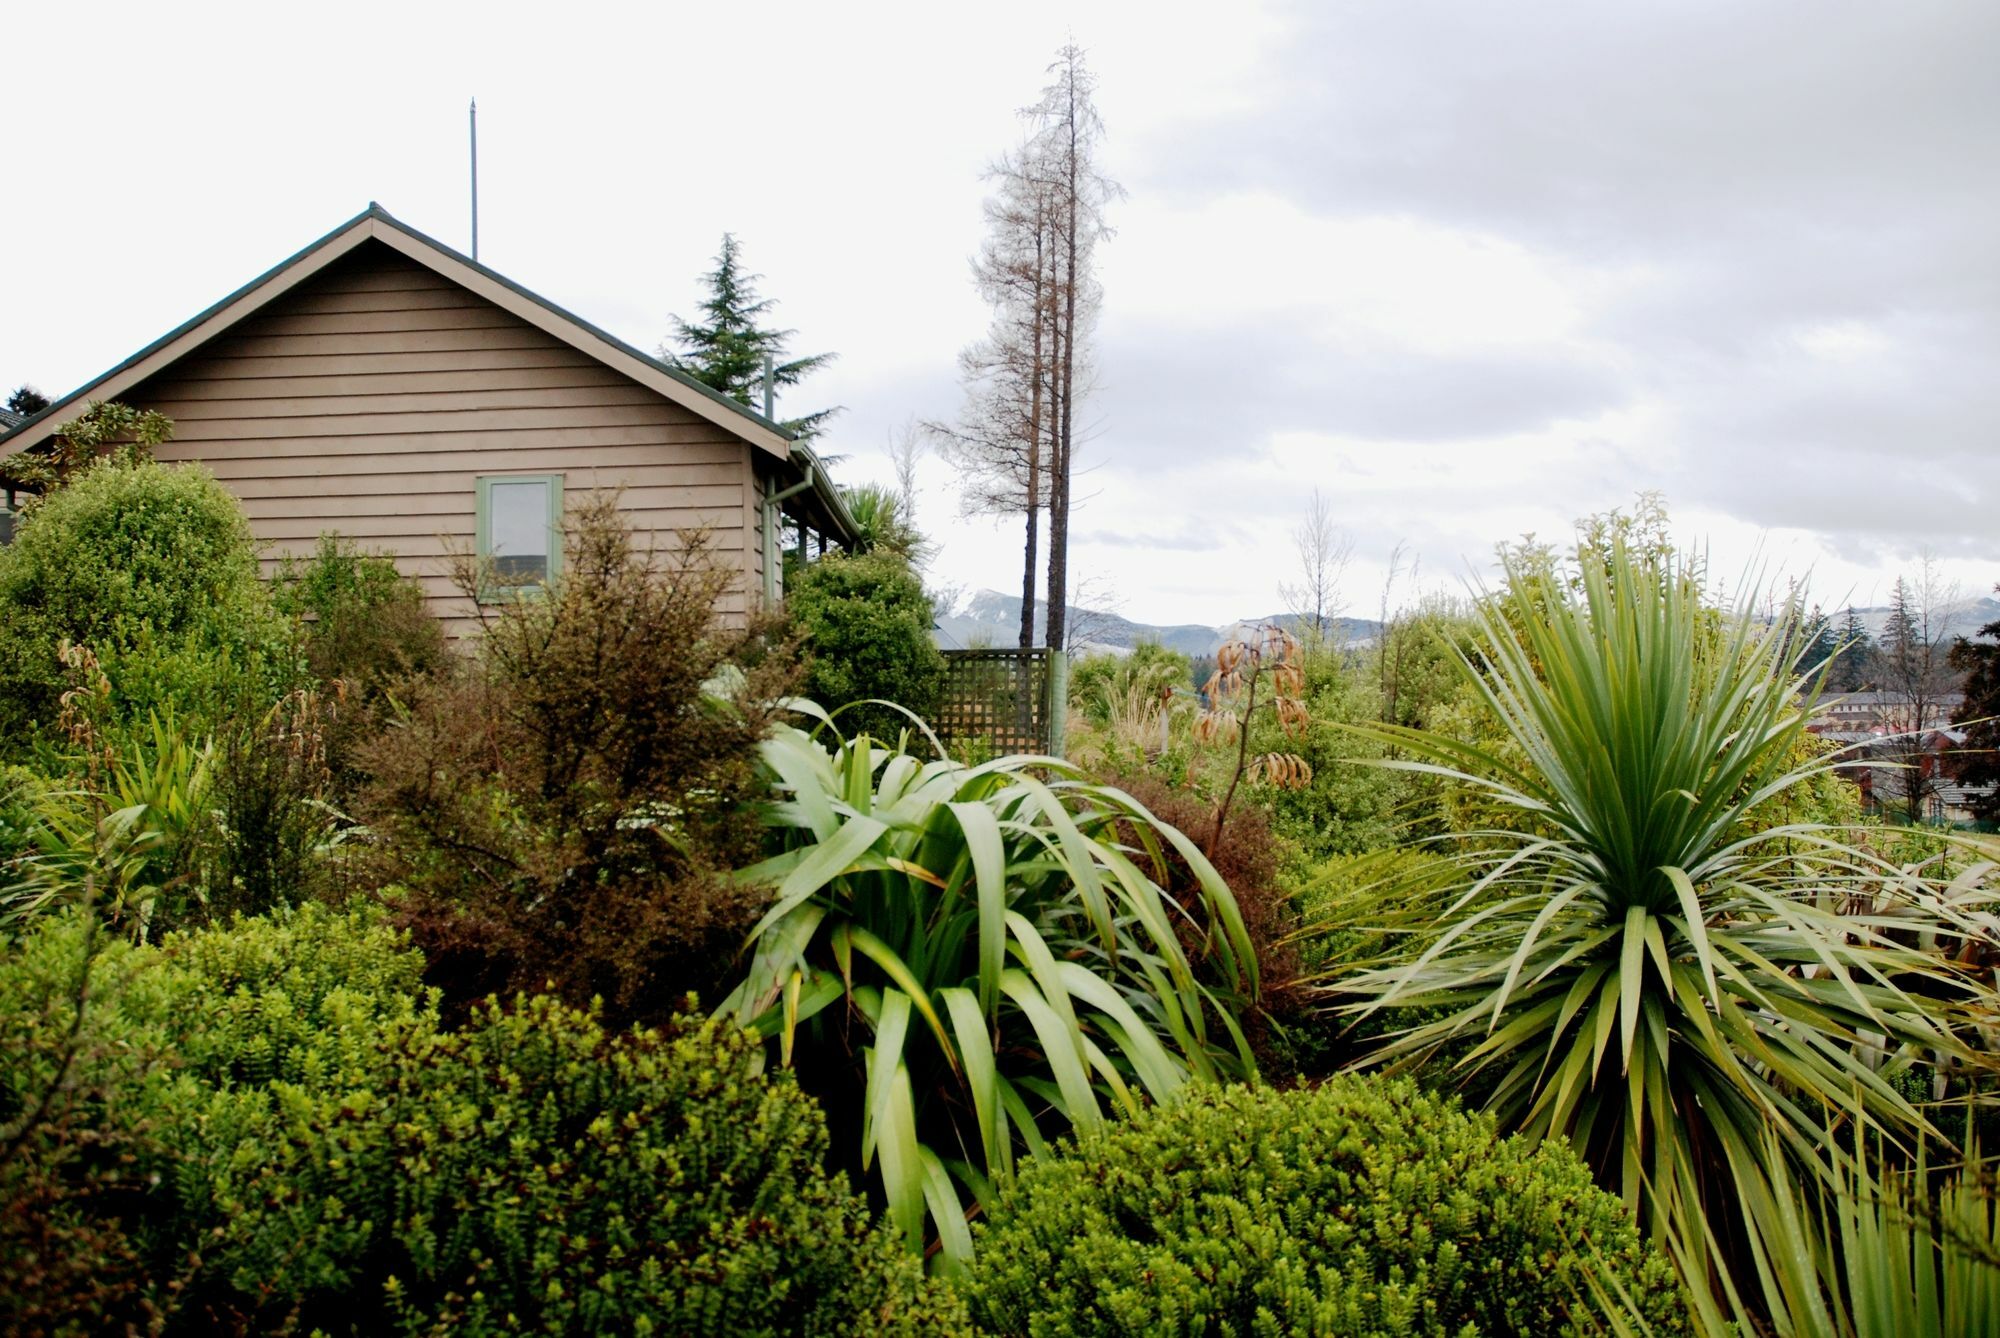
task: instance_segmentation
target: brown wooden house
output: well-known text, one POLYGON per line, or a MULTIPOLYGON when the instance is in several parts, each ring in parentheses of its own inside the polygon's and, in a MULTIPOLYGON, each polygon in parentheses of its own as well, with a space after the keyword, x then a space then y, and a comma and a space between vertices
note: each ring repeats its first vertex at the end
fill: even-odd
POLYGON ((465 630, 473 610, 449 579, 450 553, 477 551, 503 582, 528 585, 559 571, 564 500, 590 489, 616 490, 633 527, 666 546, 697 527, 741 578, 723 608, 731 616, 778 597, 785 548, 856 544, 855 524, 817 458, 778 425, 370 206, 367 210, 33 418, 0 432, 0 455, 36 448, 95 399, 164 412, 175 424, 174 440, 154 451, 162 462, 199 461, 241 499, 267 563, 311 550, 322 533, 335 532, 368 549, 391 553, 454 631, 465 630))

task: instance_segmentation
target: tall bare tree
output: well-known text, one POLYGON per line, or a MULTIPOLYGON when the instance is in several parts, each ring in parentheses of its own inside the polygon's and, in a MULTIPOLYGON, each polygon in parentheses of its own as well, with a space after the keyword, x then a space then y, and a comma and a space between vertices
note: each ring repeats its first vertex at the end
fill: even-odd
POLYGON ((985 204, 986 238, 972 265, 975 284, 994 312, 988 335, 959 357, 966 400, 957 423, 926 425, 966 480, 965 505, 970 512, 1022 516, 1024 525, 1021 645, 1033 645, 1042 512, 1049 516, 1045 644, 1057 649, 1065 645, 1068 526, 1078 403, 1089 387, 1088 333, 1096 316, 1095 246, 1107 233, 1103 211, 1120 190, 1094 166, 1103 126, 1090 99, 1095 86, 1079 47, 1060 51, 1040 100, 1022 113, 1029 124, 1023 145, 1001 159, 988 174, 995 188, 985 204))
POLYGON ((1331 505, 1318 488, 1314 489, 1303 518, 1291 533, 1298 560, 1298 581, 1280 583, 1279 591, 1298 627, 1310 629, 1316 645, 1323 645, 1329 634, 1331 622, 1343 607, 1338 587, 1352 556, 1352 539, 1335 524, 1331 505))
POLYGON ((1025 529, 1020 646, 1033 645, 1040 512, 1045 504, 1043 476, 1044 427, 1050 383, 1050 257, 1053 251, 1049 197, 1029 144, 1002 158, 987 174, 995 188, 985 204, 987 235, 972 265, 975 286, 994 312, 987 336, 959 354, 965 402, 956 423, 929 422, 925 425, 947 459, 960 469, 966 486, 961 503, 969 513, 1022 515, 1025 529))
POLYGON ((1936 759, 1925 746, 1928 734, 1945 726, 1956 702, 1957 674, 1950 664, 1952 607, 1958 602, 1959 588, 1945 577, 1932 554, 1926 550, 1913 577, 1899 577, 1893 590, 1889 615, 1880 638, 1875 659, 1884 702, 1883 722, 1892 736, 1885 755, 1900 765, 1889 773, 1889 787, 1908 822, 1921 822, 1937 782, 1936 759))
POLYGON ((1047 184, 1054 250, 1051 259, 1051 390, 1048 463, 1049 552, 1046 645, 1059 650, 1065 646, 1064 614, 1068 589, 1067 552, 1078 404, 1091 388, 1090 336, 1102 296, 1095 265, 1095 245, 1110 234, 1105 211, 1123 190, 1097 167, 1096 155, 1105 131, 1093 99, 1097 81, 1087 68, 1084 51, 1072 42, 1063 47, 1049 68, 1052 81, 1028 113, 1036 130, 1030 142, 1043 181, 1047 184))

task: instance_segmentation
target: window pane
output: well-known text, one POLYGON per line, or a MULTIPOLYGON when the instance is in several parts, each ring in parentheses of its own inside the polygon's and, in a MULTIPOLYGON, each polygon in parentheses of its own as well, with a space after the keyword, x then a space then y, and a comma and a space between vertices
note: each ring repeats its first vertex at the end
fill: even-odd
POLYGON ((488 485, 490 557, 495 578, 503 584, 516 585, 544 582, 548 576, 550 536, 550 484, 545 480, 494 481, 488 485))

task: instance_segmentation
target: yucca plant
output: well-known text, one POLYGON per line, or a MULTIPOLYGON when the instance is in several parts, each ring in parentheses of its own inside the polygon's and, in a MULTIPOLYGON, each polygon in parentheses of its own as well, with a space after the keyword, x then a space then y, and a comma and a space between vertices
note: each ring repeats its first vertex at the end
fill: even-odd
MULTIPOLYGON (((1780 1338, 1955 1338, 1959 1335, 2000 1333, 2000 1200, 1996 1200, 1992 1166, 1975 1153, 1935 1184, 1921 1155, 1913 1171, 1888 1172, 1864 1144, 1862 1151, 1834 1150, 1824 1180, 1801 1183, 1752 1177, 1742 1183, 1746 1242, 1754 1264, 1740 1287, 1720 1268, 1720 1295, 1694 1297, 1695 1328, 1709 1338, 1774 1333, 1780 1338)), ((1651 1330, 1637 1315, 1624 1283, 1608 1270, 1597 1270, 1591 1290, 1610 1331, 1624 1338, 1650 1338, 1651 1330)), ((1687 1239, 1671 1234, 1667 1241, 1685 1273, 1703 1271, 1711 1261, 1693 1257, 1687 1239)), ((1766 1158, 1779 1161, 1785 1153, 1774 1138, 1767 1140, 1766 1158)))
POLYGON ((1412 945, 1400 960, 1331 984, 1349 1015, 1413 1009, 1364 1062, 1402 1069, 1449 1059, 1507 1128, 1570 1141, 1656 1230, 1678 1234, 1706 1258, 1715 1229, 1743 1267, 1735 1205, 1745 1184, 1777 1185, 1793 1174, 1825 1175, 1839 1115, 1907 1146, 1927 1133, 1926 1121, 1884 1074, 1965 1051, 1963 1029, 1988 990, 1919 939, 1926 932, 1991 940, 1995 923, 1981 865, 1951 889, 1884 862, 1832 828, 1799 823, 1754 830, 1744 816, 1832 764, 1795 751, 1817 683, 1800 681, 1799 644, 1784 620, 1759 618, 1753 589, 1729 612, 1707 607, 1697 581, 1676 558, 1635 555, 1621 543, 1579 554, 1574 576, 1509 559, 1507 592, 1482 604, 1484 663, 1461 666, 1517 748, 1518 763, 1450 738, 1387 726, 1357 727, 1419 760, 1382 763, 1435 771, 1479 792, 1518 820, 1458 838, 1422 875, 1447 879, 1447 894, 1398 925, 1412 945))
POLYGON ((1236 1015, 1257 993, 1256 959, 1235 900, 1194 844, 1120 791, 1094 784, 1058 758, 1011 756, 976 766, 918 758, 863 737, 842 741, 823 723, 828 741, 782 726, 762 747, 776 796, 768 815, 778 853, 742 875, 775 887, 773 904, 751 934, 752 965, 720 1009, 771 1037, 775 1057, 820 1096, 912 1249, 932 1245, 950 1270, 970 1258, 969 1204, 986 1205, 1010 1181, 1015 1157, 1064 1132, 1095 1130, 1108 1116, 1173 1099, 1188 1083, 1252 1075, 1255 1066, 1236 1015), (1182 906, 1156 881, 1170 849, 1198 875, 1198 905, 1182 906))

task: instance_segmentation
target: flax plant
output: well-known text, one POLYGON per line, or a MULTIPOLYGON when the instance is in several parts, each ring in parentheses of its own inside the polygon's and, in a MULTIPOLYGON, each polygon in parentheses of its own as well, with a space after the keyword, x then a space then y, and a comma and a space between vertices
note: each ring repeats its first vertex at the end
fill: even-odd
POLYGON ((776 796, 768 814, 777 853, 742 876, 775 887, 773 903, 750 936, 751 965, 720 1010, 770 1037, 772 1054, 827 1104, 837 1137, 851 1129, 860 1164, 912 1248, 933 1247, 948 1272, 971 1257, 969 1218, 1010 1182, 1016 1156, 1150 1103, 1172 1101, 1188 1084, 1249 1076, 1255 1067, 1236 1016, 1257 995, 1256 957, 1234 898, 1193 843, 1118 790, 1090 783, 1058 758, 1014 756, 971 767, 949 760, 926 761, 863 737, 830 743, 782 726, 762 746, 776 796), (1195 871, 1202 891, 1192 907, 1167 896, 1159 882, 1169 848, 1195 871))
POLYGON ((1381 763, 1443 774, 1514 819, 1456 839, 1441 867, 1445 892, 1396 924, 1410 945, 1400 958, 1332 984, 1346 1013, 1412 1019, 1361 1062, 1400 1070, 1449 1061, 1507 1128, 1569 1141, 1656 1231, 1688 1242, 1697 1261, 1718 1250, 1742 1271, 1744 1187, 1831 1174, 1835 1127, 1846 1119, 1905 1149, 1931 1133, 1925 1117, 1888 1080, 1898 1069, 1966 1053, 1965 1034, 1989 990, 1932 944, 1994 937, 1984 864, 1950 888, 1881 860, 1834 827, 1794 822, 1758 830, 1745 817, 1833 765, 1797 748, 1819 680, 1801 678, 1804 648, 1785 620, 1758 617, 1754 589, 1728 611, 1707 606, 1696 578, 1680 558, 1632 553, 1622 542, 1579 553, 1573 577, 1511 557, 1506 594, 1483 601, 1483 662, 1460 666, 1512 740, 1508 754, 1393 725, 1355 727, 1402 750, 1407 760, 1381 763))

